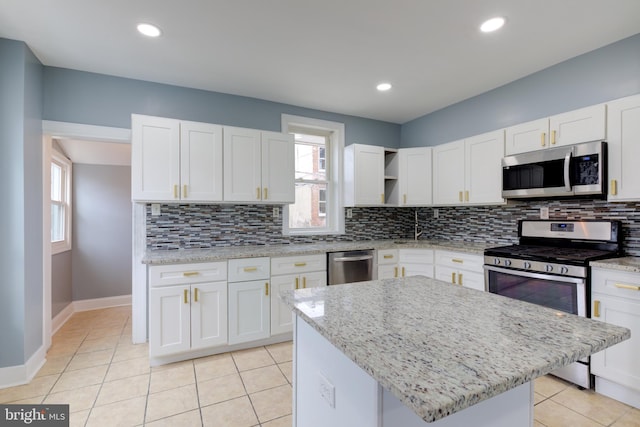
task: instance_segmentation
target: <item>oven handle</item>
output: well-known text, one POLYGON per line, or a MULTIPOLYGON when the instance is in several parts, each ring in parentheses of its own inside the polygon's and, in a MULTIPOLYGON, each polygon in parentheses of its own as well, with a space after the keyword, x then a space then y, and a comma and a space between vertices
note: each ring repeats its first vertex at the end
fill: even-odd
POLYGON ((572 154, 571 150, 565 155, 564 164, 564 178, 565 188, 568 193, 572 190, 570 179, 570 162, 572 154))
POLYGON ((585 284, 586 280, 583 278, 578 278, 532 272, 528 272, 520 270, 502 268, 489 265, 484 265, 485 271, 493 271, 512 275, 516 276, 540 279, 547 280, 551 280, 561 282, 581 284, 585 284))

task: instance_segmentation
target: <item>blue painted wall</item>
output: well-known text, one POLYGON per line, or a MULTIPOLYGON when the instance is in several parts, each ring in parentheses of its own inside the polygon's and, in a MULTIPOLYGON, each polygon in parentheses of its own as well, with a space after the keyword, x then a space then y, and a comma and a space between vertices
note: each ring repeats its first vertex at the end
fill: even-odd
POLYGON ((0 289, 0 367, 22 365, 42 344, 42 330, 43 312, 42 295, 42 160, 41 112, 42 104, 42 66, 23 42, 0 39, 0 129, 0 182, 4 183, 3 190, 3 207, 0 211, 0 234, 4 243, 0 246, 0 270, 3 274, 0 289))
POLYGON ((130 114, 135 113, 274 131, 281 131, 281 113, 290 114, 345 123, 346 144, 359 143, 390 147, 398 147, 400 143, 400 125, 357 117, 349 116, 245 97, 98 74, 45 66, 44 77, 44 119, 48 120, 127 128, 131 127, 130 114))
POLYGON ((411 147, 440 144, 552 115, 630 95, 640 93, 640 34, 631 37, 563 62, 490 91, 406 123, 401 126, 401 147, 411 147))

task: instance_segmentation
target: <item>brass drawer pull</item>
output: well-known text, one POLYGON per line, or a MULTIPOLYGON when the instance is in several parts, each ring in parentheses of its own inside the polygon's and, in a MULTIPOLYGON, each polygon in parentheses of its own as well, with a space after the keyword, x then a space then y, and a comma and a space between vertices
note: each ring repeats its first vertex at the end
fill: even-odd
POLYGON ((257 267, 244 267, 244 272, 253 272, 257 271, 257 267))
POLYGON ((465 191, 465 202, 469 202, 469 191, 467 191, 469 190, 465 191))
POLYGON ((546 138, 546 133, 542 132, 544 133, 541 133, 541 145, 543 148, 546 144, 545 140, 546 138))
POLYGON ((594 317, 600 317, 600 301, 596 300, 594 302, 594 314, 593 312, 594 317))
POLYGON ((463 191, 459 191, 459 201, 462 202, 463 202, 463 191))
POLYGON ((384 255, 383 258, 386 259, 392 259, 393 257, 393 255, 391 254, 386 254, 388 255, 384 255))
POLYGON ((201 273, 197 272, 183 272, 183 276, 186 277, 190 277, 197 276, 201 273))
POLYGON ((299 289, 299 278, 296 278, 295 281, 295 288, 296 290, 299 289))
POLYGON ((463 274, 458 274, 458 283, 459 285, 463 285, 463 274))
POLYGON ((610 191, 611 195, 617 195, 617 180, 613 179, 612 181, 611 179, 611 187, 610 191))
POLYGON ((174 185, 173 191, 174 195, 174 199, 177 199, 178 197, 178 185, 174 185))
POLYGON ((263 200, 267 200, 268 198, 268 189, 265 187, 263 190, 263 200))
POLYGON ((403 204, 407 204, 407 196, 405 193, 403 196, 403 204))
POLYGON ((305 262, 298 262, 294 263, 294 266, 297 267, 303 267, 307 265, 307 263, 305 262))
POLYGON ((452 272, 451 275, 451 280, 452 284, 455 284, 456 283, 455 280, 456 273, 454 272, 452 272))
POLYGON ((187 304, 188 304, 188 291, 186 288, 184 291, 184 303, 187 304))
POLYGON ((556 144, 556 130, 553 130, 551 133, 551 144, 554 145, 556 144))
POLYGON ((621 289, 625 289, 637 291, 640 291, 640 286, 628 285, 624 284, 620 284, 616 283, 614 286, 621 289))
POLYGON ((307 289, 306 288, 306 277, 303 277, 303 288, 307 289))
POLYGON ((265 295, 268 296, 269 294, 269 286, 268 282, 266 283, 265 284, 265 295))
POLYGON ((463 264, 464 261, 461 259, 454 258, 453 260, 452 258, 452 262, 457 263, 463 264))
POLYGON ((402 267, 402 277, 405 277, 405 267, 402 267))
POLYGON ((394 267, 394 277, 398 277, 398 267, 396 267, 398 266, 394 267))
POLYGON ((187 185, 185 185, 187 184, 183 185, 183 198, 187 199, 187 185))
POLYGON ((256 199, 260 200, 260 189, 259 186, 256 190, 256 199))
POLYGON ((198 288, 195 288, 194 291, 194 301, 197 302, 198 302, 198 288))

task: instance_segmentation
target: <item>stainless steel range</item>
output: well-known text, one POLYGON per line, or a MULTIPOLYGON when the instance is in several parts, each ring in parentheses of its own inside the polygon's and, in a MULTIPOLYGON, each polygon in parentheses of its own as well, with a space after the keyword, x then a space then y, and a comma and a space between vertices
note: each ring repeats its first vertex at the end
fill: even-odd
MULTIPOLYGON (((622 256, 621 227, 619 221, 587 221, 521 220, 518 224, 519 244, 486 249, 484 253, 485 287, 490 292, 552 308, 562 312, 570 313, 585 317, 590 317, 590 274, 589 261, 622 256)), ((587 358, 552 373, 585 388, 592 388, 593 383, 587 358)))

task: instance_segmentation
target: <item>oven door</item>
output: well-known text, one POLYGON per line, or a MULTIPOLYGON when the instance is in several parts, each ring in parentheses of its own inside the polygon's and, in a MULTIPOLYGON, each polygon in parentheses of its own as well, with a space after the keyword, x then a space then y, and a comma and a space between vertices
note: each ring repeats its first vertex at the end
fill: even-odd
POLYGON ((522 271, 485 265, 485 288, 489 292, 528 302, 548 307, 553 309, 586 317, 586 283, 585 279, 522 271))

